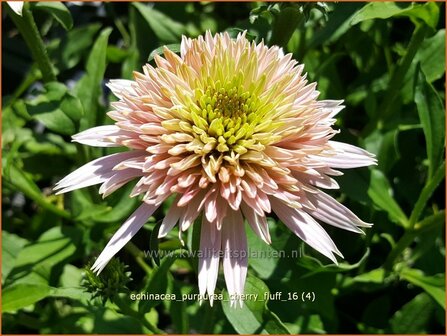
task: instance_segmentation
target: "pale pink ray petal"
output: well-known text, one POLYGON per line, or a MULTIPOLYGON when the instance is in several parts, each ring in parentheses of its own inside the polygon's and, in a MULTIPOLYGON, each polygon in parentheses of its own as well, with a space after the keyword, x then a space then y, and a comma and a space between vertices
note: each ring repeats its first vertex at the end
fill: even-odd
POLYGON ((363 167, 377 164, 377 160, 375 159, 374 155, 358 147, 351 145, 334 141, 327 141, 334 149, 336 153, 335 154, 329 154, 314 156, 310 156, 313 158, 325 163, 332 168, 352 168, 363 167))
POLYGON ((332 240, 325 230, 310 216, 306 213, 297 209, 291 208, 279 200, 274 197, 271 197, 271 202, 274 212, 283 223, 302 240, 337 264, 338 263, 333 253, 335 253, 342 257, 343 257, 341 253, 337 248, 332 240))
POLYGON ((206 292, 210 297, 210 304, 213 305, 213 296, 217 280, 221 247, 221 231, 216 229, 216 224, 208 221, 204 215, 202 219, 200 239, 199 260, 199 273, 198 278, 199 292, 202 296, 206 292))
POLYGON ((119 137, 120 133, 126 132, 121 130, 118 126, 114 125, 108 125, 106 126, 100 126, 88 129, 84 131, 72 136, 73 142, 77 142, 86 145, 97 147, 118 147, 123 146, 116 142, 112 141, 112 137, 119 137))
POLYGON ((271 244, 271 239, 268 227, 268 224, 265 216, 260 216, 251 208, 244 202, 242 202, 241 207, 242 212, 248 223, 254 232, 263 240, 268 244, 271 244))
POLYGON ((163 220, 161 225, 159 229, 158 238, 162 238, 166 236, 169 231, 174 227, 179 220, 179 219, 183 214, 186 210, 184 207, 179 207, 178 208, 177 203, 181 195, 177 195, 166 215, 163 220))
POLYGON ((112 91, 115 96, 119 98, 123 98, 123 94, 125 93, 129 93, 133 95, 136 95, 135 88, 134 90, 133 86, 136 82, 129 80, 117 79, 119 80, 111 80, 105 85, 112 91))
MULTIPOLYGON (((222 229, 223 266, 225 279, 229 295, 238 295, 243 294, 245 281, 247 272, 248 257, 247 244, 247 240, 242 216, 241 212, 228 209, 228 213, 223 222, 222 229)), ((237 300, 231 300, 231 306, 236 305, 237 300)), ((239 300, 240 305, 242 306, 242 300, 239 300)))
POLYGON ((104 182, 114 174, 113 169, 120 162, 130 158, 139 156, 145 152, 139 151, 128 151, 130 152, 125 152, 113 154, 99 158, 82 166, 57 183, 53 190, 57 190, 57 194, 59 194, 97 184, 104 182))
POLYGON ((146 222, 148 219, 158 207, 160 205, 151 205, 143 203, 122 225, 110 240, 100 255, 99 255, 91 269, 98 274, 102 271, 111 258, 131 239, 146 222))
POLYGON ((102 194, 103 199, 104 198, 111 194, 125 184, 137 177, 143 176, 141 170, 135 169, 126 169, 117 171, 107 180, 102 184, 99 190, 99 194, 102 194))
POLYGON ((361 220, 351 211, 346 207, 330 196, 323 192, 318 191, 318 192, 314 194, 308 193, 307 196, 309 200, 315 205, 315 211, 308 211, 308 213, 314 217, 319 219, 324 222, 337 227, 350 231, 358 233, 365 233, 357 227, 371 227, 372 225, 361 220))

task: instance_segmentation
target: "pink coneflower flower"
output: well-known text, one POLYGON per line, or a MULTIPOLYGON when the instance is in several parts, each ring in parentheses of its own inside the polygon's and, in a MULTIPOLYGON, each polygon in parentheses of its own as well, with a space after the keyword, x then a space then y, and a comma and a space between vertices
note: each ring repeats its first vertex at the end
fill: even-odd
POLYGON ((115 125, 94 127, 73 136, 74 141, 87 145, 105 147, 127 147, 127 151, 102 157, 86 164, 60 181, 55 188, 60 193, 102 183, 99 192, 105 197, 131 180, 138 180, 130 196, 142 195, 142 204, 118 230, 93 265, 93 270, 99 273, 113 256, 127 243, 168 196, 177 195, 161 225, 158 237, 163 237, 178 223, 180 233, 187 230, 202 213, 198 283, 200 294, 212 296, 215 289, 221 254, 223 261, 223 270, 228 291, 232 298, 243 293, 247 269, 247 253, 233 253, 247 250, 247 241, 243 223, 245 219, 254 232, 268 244, 270 239, 266 216, 272 212, 294 233, 306 243, 336 263, 336 255, 343 256, 317 220, 353 232, 362 233, 361 227, 370 227, 348 209, 320 189, 337 189, 339 184, 331 177, 342 174, 335 169, 369 166, 377 162, 371 154, 355 146, 330 140, 337 132, 331 128, 335 121, 334 117, 343 107, 340 101, 319 101, 315 83, 308 84, 301 65, 280 49, 248 41, 243 32, 233 41, 227 33, 213 35, 209 32, 195 39, 182 38, 180 57, 166 48, 163 57, 155 56, 156 68, 148 64, 143 67, 143 73, 134 72, 134 80, 114 80, 108 86, 119 99, 108 114, 115 121, 115 125))

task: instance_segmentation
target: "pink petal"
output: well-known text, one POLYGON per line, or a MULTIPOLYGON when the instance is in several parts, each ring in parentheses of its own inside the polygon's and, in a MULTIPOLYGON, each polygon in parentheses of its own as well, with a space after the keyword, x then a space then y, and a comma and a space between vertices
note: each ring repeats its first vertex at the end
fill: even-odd
POLYGON ((116 173, 112 169, 119 163, 130 158, 141 156, 145 152, 141 151, 129 151, 127 152, 117 153, 102 157, 88 163, 82 166, 57 183, 53 190, 58 190, 57 194, 59 194, 105 182, 105 181, 116 173))
POLYGON ((333 141, 329 141, 329 144, 335 149, 336 153, 335 155, 325 156, 320 155, 318 156, 310 156, 322 162, 326 163, 329 167, 334 168, 354 168, 368 166, 377 164, 377 161, 374 157, 374 155, 358 147, 351 145, 339 142, 333 141))
POLYGON ((102 126, 91 128, 72 136, 73 142, 77 142, 83 144, 91 146, 100 147, 118 147, 122 146, 120 143, 114 142, 108 137, 116 137, 127 131, 122 131, 118 126, 114 125, 108 125, 106 126, 102 126))
POLYGON ((104 199, 106 197, 118 189, 125 184, 137 177, 143 176, 141 170, 135 169, 127 169, 123 170, 115 171, 114 175, 112 176, 106 181, 102 184, 98 192, 102 195, 104 199))
MULTIPOLYGON (((243 294, 247 270, 248 258, 246 233, 245 232, 243 218, 240 211, 234 211, 229 208, 222 227, 222 248, 224 252, 223 262, 224 274, 228 292, 231 295, 238 295, 243 294)), ((237 301, 235 300, 231 300, 231 305, 235 305, 237 301)), ((242 307, 242 302, 240 299, 240 304, 242 307)))
POLYGON ((338 264, 336 259, 333 253, 335 253, 342 257, 343 257, 328 234, 311 216, 304 212, 294 208, 289 207, 281 201, 272 196, 270 199, 274 212, 283 223, 302 240, 315 249, 330 259, 335 263, 338 264))
POLYGON ((219 268, 219 261, 221 246, 221 231, 217 229, 215 224, 211 223, 203 215, 202 221, 200 239, 199 271, 198 278, 199 292, 202 296, 206 291, 210 297, 210 303, 212 306, 213 302, 212 295, 214 294, 219 268))
POLYGON ((371 227, 372 225, 361 220, 351 211, 346 207, 330 196, 323 192, 319 192, 315 194, 307 194, 308 199, 313 203, 316 209, 315 211, 308 211, 310 215, 321 220, 322 221, 331 225, 350 231, 358 233, 363 233, 363 231, 357 227, 371 227))
POLYGON ((114 235, 96 260, 91 269, 98 274, 103 270, 106 265, 117 252, 131 239, 146 222, 156 209, 157 209, 158 205, 150 205, 143 203, 122 225, 114 235))
POLYGON ((117 80, 110 80, 110 81, 107 85, 114 95, 119 98, 122 98, 124 93, 135 95, 136 93, 132 86, 133 84, 135 85, 137 84, 133 81, 129 80, 124 80, 121 79, 117 80))
POLYGON ((158 237, 159 238, 165 237, 170 230, 175 226, 179 219, 182 214, 184 213, 185 209, 177 206, 178 199, 180 198, 179 194, 173 202, 164 219, 163 220, 159 230, 158 237))
POLYGON ((265 216, 259 216, 253 209, 248 206, 243 202, 241 205, 241 209, 245 218, 246 218, 248 223, 251 227, 254 232, 263 240, 268 244, 271 244, 271 239, 268 227, 268 224, 265 216))

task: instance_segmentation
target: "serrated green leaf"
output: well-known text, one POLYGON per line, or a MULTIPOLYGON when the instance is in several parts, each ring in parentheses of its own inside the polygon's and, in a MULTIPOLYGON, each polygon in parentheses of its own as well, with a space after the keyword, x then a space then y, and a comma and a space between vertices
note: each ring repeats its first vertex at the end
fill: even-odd
POLYGON ((73 20, 70 12, 67 8, 62 2, 56 1, 49 2, 37 2, 34 7, 34 8, 42 10, 47 12, 53 16, 62 26, 66 30, 70 30, 73 26, 73 20))

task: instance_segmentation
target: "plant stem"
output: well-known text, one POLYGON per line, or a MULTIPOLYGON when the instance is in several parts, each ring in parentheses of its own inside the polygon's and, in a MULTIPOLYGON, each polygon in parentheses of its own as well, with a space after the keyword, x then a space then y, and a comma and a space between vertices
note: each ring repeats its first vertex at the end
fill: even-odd
POLYGON ((438 168, 433 176, 425 186, 422 191, 420 195, 410 216, 409 223, 409 227, 412 228, 414 227, 429 199, 439 184, 445 177, 445 160, 438 168))
POLYGON ((406 231, 404 234, 396 244, 388 256, 385 262, 384 267, 386 270, 391 271, 395 261, 407 247, 411 245, 414 240, 417 236, 426 232, 437 228, 444 224, 445 214, 444 210, 426 218, 406 231))
POLYGON ((47 83, 57 80, 43 41, 37 27, 27 2, 24 2, 22 13, 22 17, 13 12, 9 6, 5 6, 8 13, 24 39, 30 50, 34 60, 38 65, 42 74, 43 81, 47 83))
POLYGON ((148 265, 144 259, 144 252, 139 249, 136 245, 131 242, 129 242, 125 245, 125 249, 134 257, 136 261, 140 266, 148 275, 152 273, 152 268, 148 265))
POLYGON ((153 333, 156 334, 164 334, 164 332, 153 325, 148 321, 146 319, 144 316, 130 307, 130 305, 123 299, 118 295, 116 295, 113 301, 116 305, 121 310, 124 315, 131 316, 135 318, 140 321, 145 327, 153 333))

